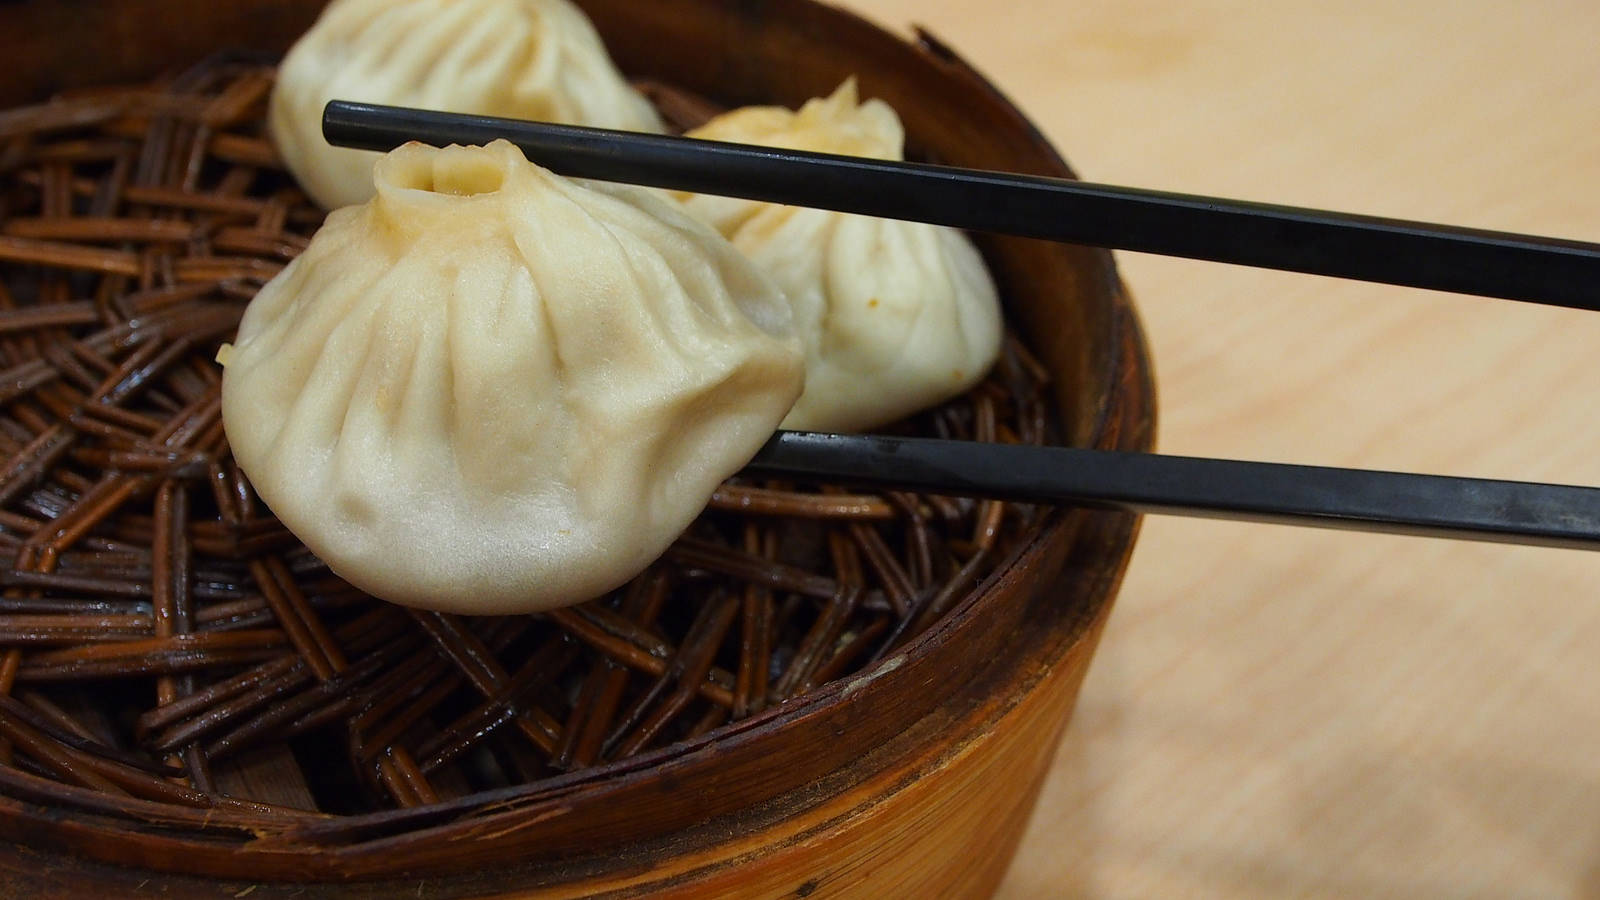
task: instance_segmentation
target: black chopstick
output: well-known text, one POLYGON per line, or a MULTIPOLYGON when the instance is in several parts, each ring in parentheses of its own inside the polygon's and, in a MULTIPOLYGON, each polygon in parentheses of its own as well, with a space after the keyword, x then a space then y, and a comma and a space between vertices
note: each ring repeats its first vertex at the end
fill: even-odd
POLYGON ((940 494, 1236 520, 1594 550, 1600 548, 1600 488, 1055 447, 985 444, 965 441, 779 431, 744 470, 746 474, 910 489, 940 494))
MULTIPOLYGON (((567 175, 726 195, 1017 234, 1600 310, 1600 246, 1039 178, 817 154, 334 101, 324 111, 324 136, 337 145, 384 151, 413 140, 441 146, 509 139, 540 164, 567 175)), ((1109 451, 838 434, 779 432, 744 470, 750 474, 906 488, 937 493, 1123 510, 1600 550, 1600 489, 1569 486, 1109 451)))
POLYGON ((324 134, 332 144, 385 151, 412 140, 436 145, 479 144, 506 137, 538 163, 565 175, 821 208, 999 233, 1600 311, 1600 244, 1029 176, 877 160, 339 101, 324 109, 324 134))

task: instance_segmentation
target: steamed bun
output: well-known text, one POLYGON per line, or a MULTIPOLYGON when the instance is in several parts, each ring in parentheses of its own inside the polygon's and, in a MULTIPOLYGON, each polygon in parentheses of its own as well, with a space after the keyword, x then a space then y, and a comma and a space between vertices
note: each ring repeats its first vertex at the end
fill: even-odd
POLYGON ((713 231, 664 201, 637 189, 569 181, 528 162, 514 146, 501 140, 484 148, 405 146, 379 161, 374 201, 334 212, 306 251, 258 294, 245 313, 235 346, 224 356, 223 413, 232 451, 266 503, 332 570, 368 593, 402 604, 465 613, 524 613, 584 601, 617 587, 653 561, 691 523, 719 482, 742 467, 768 439, 802 389, 803 355, 780 291, 713 231))
MULTIPOLYGON (((944 227, 705 195, 681 195, 689 210, 721 231, 736 247, 776 280, 790 299, 807 354, 805 392, 783 424, 787 429, 858 430, 882 425, 962 393, 981 380, 998 356, 1003 333, 997 291, 977 251, 963 233, 944 227)), ((896 112, 880 100, 859 103, 853 79, 827 98, 811 100, 798 112, 773 106, 735 109, 689 134, 696 138, 892 160, 903 159, 904 132, 896 112)))
POLYGON ((288 167, 314 200, 327 209, 364 202, 373 195, 372 167, 379 154, 330 146, 321 133, 322 110, 329 100, 337 99, 638 131, 662 131, 661 121, 648 101, 629 86, 615 68, 590 20, 568 0, 335 0, 283 60, 270 104, 269 129, 288 167))

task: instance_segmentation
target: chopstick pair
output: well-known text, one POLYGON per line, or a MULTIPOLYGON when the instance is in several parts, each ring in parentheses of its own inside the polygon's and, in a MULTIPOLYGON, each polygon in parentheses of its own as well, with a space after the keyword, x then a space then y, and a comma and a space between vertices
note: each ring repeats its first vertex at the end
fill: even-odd
MULTIPOLYGON (((1019 175, 336 101, 324 109, 324 136, 334 145, 385 151, 412 140, 439 146, 508 139, 540 164, 561 174, 1115 248, 1600 311, 1600 245, 1588 243, 1019 175)), ((745 469, 754 474, 813 478, 959 495, 1406 534, 1600 550, 1600 488, 1067 448, 779 431, 745 469)))

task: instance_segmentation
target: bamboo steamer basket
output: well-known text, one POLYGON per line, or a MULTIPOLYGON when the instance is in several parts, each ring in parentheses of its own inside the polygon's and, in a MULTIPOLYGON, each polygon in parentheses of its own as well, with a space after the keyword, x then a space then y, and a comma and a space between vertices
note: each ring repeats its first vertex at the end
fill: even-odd
MULTIPOLYGON (((877 667, 696 739, 509 793, 342 820, 319 840, 236 839, 209 832, 202 818, 106 805, 87 791, 0 795, 0 891, 8 896, 331 897, 559 897, 597 894, 774 897, 988 896, 1005 873, 1069 715, 1135 541, 1136 516, 1064 509, 1045 516, 1016 552, 937 625, 877 667)), ((673 84, 727 104, 804 102, 856 74, 866 95, 884 98, 901 113, 914 155, 949 164, 1071 177, 1065 162, 1017 109, 942 42, 925 33, 908 43, 845 11, 808 0, 581 0, 625 73, 673 84)), ((1075 445, 1148 450, 1154 430, 1154 388, 1137 320, 1106 251, 1014 239, 979 238, 1012 321, 1051 374, 1064 430, 1075 445)), ((193 62, 223 47, 280 53, 313 21, 319 0, 33 0, 0 7, 0 49, 9 61, 0 107, 41 100, 57 90, 138 79, 193 62)))

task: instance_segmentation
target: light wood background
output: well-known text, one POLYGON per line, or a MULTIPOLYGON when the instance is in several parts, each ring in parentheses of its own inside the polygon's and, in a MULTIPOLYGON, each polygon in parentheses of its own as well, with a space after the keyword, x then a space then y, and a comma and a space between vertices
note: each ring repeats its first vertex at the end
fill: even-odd
MULTIPOLYGON (((1002 896, 1161 897, 1403 896, 1600 897, 1600 555, 1174 519, 1150 519, 1077 713, 1002 896)), ((1286 0, 846 0, 888 26, 922 23, 954 45, 1030 113, 1087 179, 1600 241, 1600 1, 1286 0)), ((1163 451, 1600 485, 1600 315, 1126 254, 1119 260, 1149 330, 1159 381, 1163 451)))

